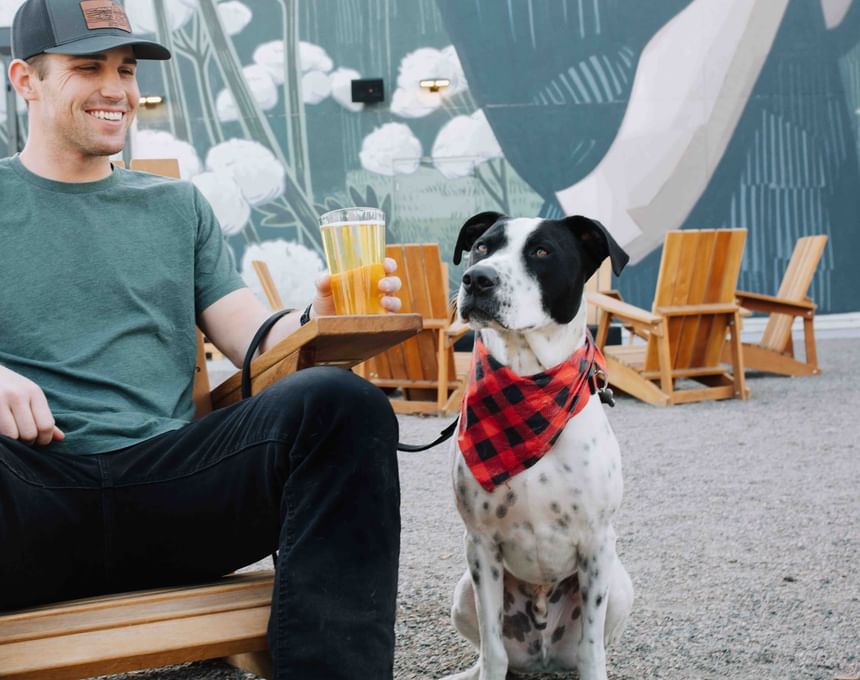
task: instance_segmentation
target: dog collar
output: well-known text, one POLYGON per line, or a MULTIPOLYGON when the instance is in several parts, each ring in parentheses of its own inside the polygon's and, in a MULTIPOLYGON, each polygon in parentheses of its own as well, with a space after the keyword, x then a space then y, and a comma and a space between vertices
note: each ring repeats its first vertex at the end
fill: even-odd
POLYGON ((531 376, 521 376, 494 359, 478 336, 475 341, 475 352, 468 389, 460 413, 458 439, 459 447, 476 480, 488 491, 537 463, 556 441, 567 422, 584 408, 591 395, 601 389, 596 380, 606 372, 605 360, 587 330, 585 344, 559 365, 531 376))

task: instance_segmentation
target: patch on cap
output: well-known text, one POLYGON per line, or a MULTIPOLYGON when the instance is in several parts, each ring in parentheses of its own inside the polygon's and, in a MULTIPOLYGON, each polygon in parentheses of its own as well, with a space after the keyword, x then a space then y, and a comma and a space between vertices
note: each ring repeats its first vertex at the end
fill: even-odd
POLYGON ((82 0, 80 4, 88 30, 111 28, 119 29, 131 33, 132 29, 123 8, 114 0, 82 0))

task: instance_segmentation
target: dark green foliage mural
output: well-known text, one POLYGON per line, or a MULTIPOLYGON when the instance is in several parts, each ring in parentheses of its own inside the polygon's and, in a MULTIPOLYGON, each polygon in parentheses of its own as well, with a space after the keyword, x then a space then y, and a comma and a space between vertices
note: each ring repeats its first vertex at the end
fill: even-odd
MULTIPOLYGON (((585 214, 602 220, 634 259, 619 284, 627 300, 650 305, 663 235, 673 228, 747 227, 749 231, 740 287, 774 293, 797 237, 822 232, 831 238, 811 292, 823 312, 857 311, 853 291, 860 282, 851 257, 860 250, 860 0, 515 0, 253 0, 124 0, 135 29, 154 34, 175 53, 173 61, 141 67, 141 90, 165 97, 163 106, 141 109, 132 155, 179 157, 184 175, 210 199, 242 267, 252 258, 267 259, 287 304, 302 304, 322 266, 318 215, 335 207, 360 204, 382 207, 388 217, 388 237, 393 241, 435 241, 449 254, 461 223, 474 212, 493 210, 519 216, 585 214), (352 102, 351 81, 360 78, 382 78, 386 101, 375 105, 352 102), (449 85, 435 92, 421 88, 419 80, 444 77, 449 85)), ((0 24, 8 20, 21 0, 0 0, 0 24)), ((0 136, 8 112, 0 101, 0 136)), ((450 267, 453 288, 460 270, 450 267)))

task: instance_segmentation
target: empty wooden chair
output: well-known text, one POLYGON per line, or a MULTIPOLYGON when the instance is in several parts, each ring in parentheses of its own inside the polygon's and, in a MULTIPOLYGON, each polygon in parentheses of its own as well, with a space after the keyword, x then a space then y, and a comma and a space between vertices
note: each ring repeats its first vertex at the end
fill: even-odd
POLYGON ((736 291, 737 302, 747 310, 770 314, 761 339, 755 343, 742 343, 745 368, 792 376, 811 375, 819 373, 814 328, 815 303, 808 297, 808 291, 827 243, 827 235, 814 235, 801 238, 797 241, 777 294, 774 296, 743 291, 736 291), (792 338, 792 327, 796 318, 801 318, 803 322, 805 356, 803 362, 795 356, 792 338))
POLYGON ((398 261, 398 274, 403 284, 399 294, 402 304, 401 311, 420 314, 423 321, 423 331, 416 336, 385 352, 375 356, 361 368, 362 375, 381 388, 402 389, 402 398, 393 397, 391 401, 395 412, 449 414, 457 411, 463 393, 470 354, 466 353, 454 353, 454 341, 468 330, 467 326, 452 321, 453 310, 449 302, 447 268, 441 259, 438 244, 391 244, 386 247, 386 255, 398 261))
POLYGON ((587 293, 588 301, 601 311, 596 343, 606 354, 609 383, 650 404, 666 405, 712 399, 747 398, 740 344, 738 307, 734 296, 746 235, 745 229, 671 231, 666 234, 652 311, 648 312, 605 294, 587 293), (614 319, 629 327, 646 341, 622 346, 607 346, 606 342, 609 326, 614 319), (701 385, 681 389, 675 384, 680 380, 695 381, 701 385), (728 335, 730 367, 721 362, 728 335))

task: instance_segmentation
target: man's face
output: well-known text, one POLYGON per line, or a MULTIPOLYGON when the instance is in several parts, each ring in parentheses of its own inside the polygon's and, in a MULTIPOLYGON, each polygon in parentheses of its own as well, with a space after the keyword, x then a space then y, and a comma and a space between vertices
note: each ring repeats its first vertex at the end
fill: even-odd
POLYGON ((87 157, 112 155, 123 148, 127 131, 133 120, 139 102, 139 91, 136 78, 136 61, 131 47, 123 47, 91 55, 81 56, 46 54, 43 81, 33 72, 32 83, 38 95, 30 103, 29 119, 31 128, 38 125, 40 132, 56 150, 87 157))

